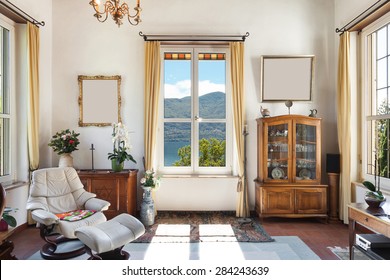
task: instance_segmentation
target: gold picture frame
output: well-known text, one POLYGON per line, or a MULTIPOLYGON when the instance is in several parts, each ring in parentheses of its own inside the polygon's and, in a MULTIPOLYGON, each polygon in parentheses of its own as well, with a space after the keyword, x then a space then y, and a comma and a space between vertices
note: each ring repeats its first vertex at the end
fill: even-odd
POLYGON ((94 76, 78 75, 79 93, 79 127, 92 126, 96 126, 101 127, 106 126, 110 126, 115 122, 121 122, 121 96, 120 92, 121 80, 121 75, 109 76, 98 75, 94 76))

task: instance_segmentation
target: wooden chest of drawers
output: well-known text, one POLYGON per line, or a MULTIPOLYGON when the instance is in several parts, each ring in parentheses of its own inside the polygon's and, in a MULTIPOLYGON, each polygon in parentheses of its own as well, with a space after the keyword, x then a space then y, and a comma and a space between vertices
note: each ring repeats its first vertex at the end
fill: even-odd
POLYGON ((109 201, 111 204, 110 208, 104 212, 107 218, 110 219, 121 213, 128 213, 134 216, 136 215, 137 205, 137 176, 138 170, 133 169, 131 170, 125 170, 121 172, 113 172, 110 170, 79 170, 78 175, 86 190, 96 194, 98 198, 109 201))

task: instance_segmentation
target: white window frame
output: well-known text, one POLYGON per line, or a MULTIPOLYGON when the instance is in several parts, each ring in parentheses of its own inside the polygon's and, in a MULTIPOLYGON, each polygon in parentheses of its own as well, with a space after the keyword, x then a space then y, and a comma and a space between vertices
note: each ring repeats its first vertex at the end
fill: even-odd
POLYGON ((0 25, 5 28, 9 30, 9 67, 9 83, 10 111, 9 115, 10 121, 10 143, 9 147, 10 151, 10 163, 9 161, 10 170, 9 174, 4 176, 0 176, 0 183, 10 182, 16 179, 16 152, 15 148, 16 138, 16 108, 15 85, 15 23, 4 16, 0 15, 0 25))
MULTIPOLYGON (((361 59, 361 98, 361 104, 362 116, 361 120, 362 142, 362 157, 361 173, 364 180, 374 182, 374 175, 368 173, 368 157, 369 141, 368 137, 370 137, 368 127, 368 119, 375 119, 375 116, 370 118, 371 114, 372 100, 371 93, 376 90, 375 79, 371 80, 371 77, 376 75, 376 73, 372 73, 370 65, 373 55, 371 51, 371 44, 369 44, 369 35, 387 25, 390 24, 390 12, 377 20, 365 28, 363 30, 360 37, 361 59), (368 55, 369 51, 371 55, 371 59, 368 55)), ((382 191, 390 192, 390 178, 381 177, 380 182, 382 191)))
MULTIPOLYGON (((232 113, 231 97, 230 62, 230 54, 229 47, 213 46, 201 46, 187 45, 173 46, 161 46, 161 91, 159 103, 159 117, 158 130, 157 153, 157 169, 160 174, 175 175, 232 175, 233 170, 232 166, 233 142, 233 126, 232 113), (164 166, 164 52, 191 52, 192 56, 192 59, 197 58, 199 53, 206 52, 211 52, 216 53, 221 52, 225 52, 226 74, 226 86, 225 90, 226 98, 226 140, 225 157, 226 167, 198 167, 199 157, 198 143, 199 139, 198 130, 194 130, 195 117, 194 108, 199 108, 198 103, 198 98, 192 98, 191 111, 191 133, 191 146, 196 148, 192 151, 191 158, 192 166, 188 167, 164 166)), ((197 64, 195 63, 192 68, 192 91, 197 93, 198 86, 197 79, 198 81, 197 72, 198 74, 197 64)), ((169 120, 174 121, 174 119, 169 120)))

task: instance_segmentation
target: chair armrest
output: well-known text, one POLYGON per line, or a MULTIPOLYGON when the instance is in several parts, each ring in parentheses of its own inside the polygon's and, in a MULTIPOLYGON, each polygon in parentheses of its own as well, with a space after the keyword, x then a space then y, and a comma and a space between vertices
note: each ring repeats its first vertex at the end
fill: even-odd
POLYGON ((47 226, 49 225, 56 224, 59 219, 56 215, 50 212, 44 210, 38 209, 31 212, 32 216, 33 219, 37 222, 43 224, 47 226))
POLYGON ((110 202, 97 198, 91 198, 85 202, 85 209, 90 210, 100 211, 104 211, 108 209, 111 204, 110 203, 110 202))

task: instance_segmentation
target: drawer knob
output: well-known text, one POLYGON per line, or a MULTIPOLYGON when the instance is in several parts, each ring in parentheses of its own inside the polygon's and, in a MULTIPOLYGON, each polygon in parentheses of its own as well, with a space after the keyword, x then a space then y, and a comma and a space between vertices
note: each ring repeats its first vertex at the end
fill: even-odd
POLYGON ((366 216, 365 221, 368 222, 368 218, 366 216))

